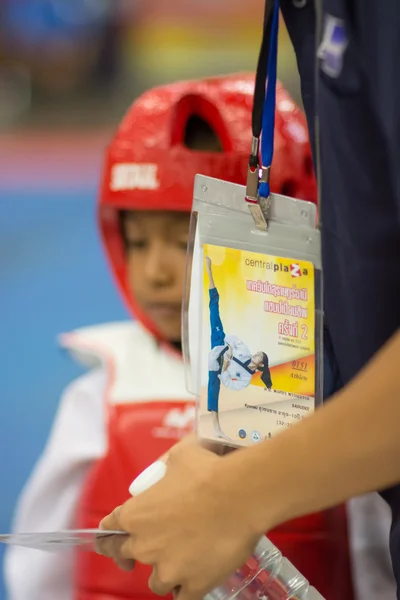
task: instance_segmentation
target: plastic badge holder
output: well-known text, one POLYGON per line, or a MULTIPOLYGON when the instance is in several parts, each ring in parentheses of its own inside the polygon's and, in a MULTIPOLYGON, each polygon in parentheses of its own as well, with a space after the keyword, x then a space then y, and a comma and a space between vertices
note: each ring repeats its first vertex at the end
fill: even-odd
POLYGON ((322 374, 322 288, 320 232, 316 227, 316 205, 273 193, 269 198, 267 231, 257 230, 245 200, 246 190, 243 186, 203 176, 196 175, 186 275, 186 290, 183 309, 183 348, 188 391, 197 397, 197 428, 199 437, 235 447, 244 446, 269 438, 312 413, 322 400, 323 379, 322 374), (210 279, 206 258, 210 258, 211 272, 215 291, 210 293, 210 279), (214 309, 209 308, 212 293, 214 309))

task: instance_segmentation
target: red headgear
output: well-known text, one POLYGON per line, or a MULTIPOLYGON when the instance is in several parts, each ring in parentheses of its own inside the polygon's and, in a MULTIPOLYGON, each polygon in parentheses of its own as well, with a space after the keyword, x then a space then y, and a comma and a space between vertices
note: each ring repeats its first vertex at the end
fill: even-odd
MULTIPOLYGON (((133 210, 191 211, 194 177, 198 173, 241 184, 245 184, 251 141, 251 116, 254 86, 254 74, 241 74, 223 77, 176 83, 156 88, 142 95, 131 107, 121 123, 108 149, 99 203, 99 214, 101 233, 108 257, 119 288, 130 310, 157 336, 154 326, 136 303, 127 285, 126 264, 118 211, 122 209, 133 210), (218 137, 222 148, 222 153, 189 150, 184 144, 186 126, 191 116, 198 116, 208 124, 218 137)), ((271 172, 271 187, 272 191, 316 202, 316 189, 305 117, 279 83, 277 92, 274 157, 271 172)))

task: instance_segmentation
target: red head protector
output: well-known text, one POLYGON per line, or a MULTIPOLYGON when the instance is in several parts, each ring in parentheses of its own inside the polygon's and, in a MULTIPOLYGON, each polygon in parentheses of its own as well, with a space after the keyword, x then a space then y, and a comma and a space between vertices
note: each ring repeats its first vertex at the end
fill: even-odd
MULTIPOLYGON (((241 184, 245 184, 251 141, 251 118, 254 84, 253 73, 172 84, 156 88, 142 95, 131 107, 121 123, 108 149, 100 198, 99 214, 102 237, 118 286, 130 310, 153 333, 158 335, 153 325, 137 305, 127 285, 126 264, 119 215, 120 210, 191 211, 194 177, 198 173, 241 184), (222 148, 222 152, 193 151, 184 145, 185 133, 189 119, 195 115, 207 123, 215 133, 222 148)), ((277 89, 275 151, 271 174, 271 190, 313 201, 317 199, 305 118, 279 83, 277 89)))

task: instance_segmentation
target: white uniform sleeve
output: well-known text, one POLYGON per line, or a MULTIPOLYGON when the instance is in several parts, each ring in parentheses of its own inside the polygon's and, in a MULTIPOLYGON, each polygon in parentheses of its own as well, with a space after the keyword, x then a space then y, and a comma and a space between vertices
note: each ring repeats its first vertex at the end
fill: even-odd
POLYGON ((240 340, 237 336, 233 335, 229 335, 225 337, 225 342, 230 345, 233 351, 233 355, 237 358, 242 362, 244 362, 251 359, 251 354, 249 349, 244 342, 240 340))
POLYGON ((371 493, 352 499, 347 503, 349 521, 350 546, 352 561, 352 571, 356 600, 394 600, 396 596, 396 584, 392 569, 389 547, 389 538, 391 523, 391 511, 383 499, 376 493, 371 493))
MULTIPOLYGON (((14 532, 33 532, 54 531, 72 528, 76 505, 88 468, 94 460, 104 455, 106 447, 106 438, 104 412, 104 403, 105 373, 101 371, 94 371, 73 382, 64 393, 47 445, 24 489, 18 501, 13 527, 14 532)), ((73 553, 69 551, 51 553, 10 545, 5 556, 5 580, 8 600, 72 600, 72 577, 73 553)))

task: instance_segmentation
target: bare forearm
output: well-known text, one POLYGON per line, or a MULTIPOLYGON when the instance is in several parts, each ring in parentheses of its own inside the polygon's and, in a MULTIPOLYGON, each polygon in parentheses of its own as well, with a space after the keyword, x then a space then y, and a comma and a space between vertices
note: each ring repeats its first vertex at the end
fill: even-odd
POLYGON ((289 519, 335 505, 353 496, 372 490, 381 489, 400 481, 400 397, 398 377, 400 352, 400 333, 399 331, 353 382, 314 415, 289 429, 272 440, 226 457, 227 477, 236 477, 240 500, 254 516, 255 527, 261 532, 289 519))

